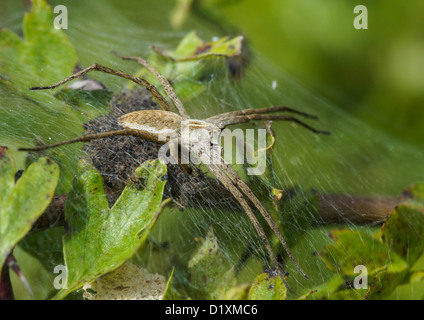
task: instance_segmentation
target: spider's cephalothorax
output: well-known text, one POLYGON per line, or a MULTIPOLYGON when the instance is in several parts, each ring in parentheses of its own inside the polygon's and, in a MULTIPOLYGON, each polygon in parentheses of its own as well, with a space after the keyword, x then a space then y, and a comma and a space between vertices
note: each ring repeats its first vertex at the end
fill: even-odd
MULTIPOLYGON (((120 56, 124 59, 137 61, 144 66, 161 82, 168 97, 174 105, 172 109, 165 97, 161 94, 159 90, 146 80, 96 64, 78 72, 71 76, 57 83, 47 87, 35 87, 31 90, 52 89, 94 70, 116 75, 130 80, 146 88, 158 103, 162 110, 146 111, 136 111, 122 116, 117 122, 125 128, 123 129, 92 134, 46 146, 21 149, 27 151, 37 151, 77 142, 87 142, 99 139, 120 136, 133 136, 159 143, 164 144, 171 140, 176 141, 182 147, 185 140, 183 130, 185 124, 189 132, 194 129, 206 129, 206 133, 212 133, 217 130, 221 130, 230 125, 248 122, 252 120, 281 120, 296 123, 315 133, 328 134, 328 132, 316 130, 296 117, 270 113, 283 112, 288 112, 309 118, 316 119, 315 117, 288 107, 283 106, 260 109, 248 109, 224 113, 201 120, 194 120, 190 119, 182 103, 179 99, 170 83, 142 58, 136 57, 126 57, 120 56), (172 112, 174 108, 178 113, 172 112)), ((251 204, 260 212, 283 246, 291 260, 306 278, 306 275, 297 263, 281 233, 270 215, 249 187, 241 179, 231 166, 227 164, 217 152, 208 152, 211 146, 210 142, 197 146, 196 155, 240 204, 250 219, 266 247, 273 266, 280 270, 279 264, 262 227, 254 214, 251 204), (211 161, 211 157, 216 158, 211 161)), ((195 144, 190 137, 189 144, 195 144)))

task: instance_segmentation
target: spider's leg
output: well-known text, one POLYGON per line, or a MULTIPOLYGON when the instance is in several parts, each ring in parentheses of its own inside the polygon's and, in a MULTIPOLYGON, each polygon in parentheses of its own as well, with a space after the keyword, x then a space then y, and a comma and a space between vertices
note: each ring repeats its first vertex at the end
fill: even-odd
MULTIPOLYGON (((246 201, 242 194, 229 178, 222 172, 218 165, 214 164, 207 164, 211 159, 202 155, 201 157, 202 161, 224 186, 227 190, 228 189, 243 208, 254 226, 257 232, 260 236, 262 240, 265 245, 272 262, 275 267, 280 268, 277 260, 266 236, 264 231, 252 210, 246 201)), ((283 274, 286 273, 283 269, 283 274)))
POLYGON ((168 80, 164 77, 151 65, 144 59, 140 57, 126 56, 121 55, 115 52, 112 53, 125 60, 132 60, 136 61, 150 71, 159 81, 164 87, 165 92, 171 100, 181 116, 185 119, 189 118, 187 113, 182 103, 176 94, 174 89, 168 80))
POLYGON ((93 140, 116 136, 134 136, 154 142, 163 144, 167 141, 160 141, 157 136, 146 131, 130 130, 125 129, 123 130, 117 130, 104 132, 96 134, 90 134, 79 137, 72 139, 63 141, 55 144, 39 146, 40 147, 26 148, 19 148, 18 151, 40 151, 52 148, 79 142, 88 142, 93 140))
POLYGON ((59 86, 83 75, 93 70, 102 72, 118 76, 127 79, 136 83, 146 88, 150 92, 153 97, 158 103, 162 109, 167 111, 171 111, 171 108, 166 100, 158 90, 157 88, 147 81, 141 78, 136 77, 126 73, 119 71, 97 64, 94 64, 54 84, 49 86, 37 87, 31 87, 30 90, 36 90, 53 89, 59 86))
POLYGON ((224 169, 223 170, 228 176, 234 185, 238 186, 243 193, 250 199, 255 206, 260 212, 263 217, 264 217, 268 224, 277 236, 291 260, 296 267, 302 274, 305 278, 309 278, 298 264, 290 250, 286 242, 280 232, 278 228, 270 215, 261 203, 244 181, 243 182, 233 168, 229 165, 222 159, 220 166, 224 169))
POLYGON ((252 114, 247 115, 231 117, 226 119, 219 120, 213 123, 222 129, 229 125, 244 123, 248 122, 252 120, 279 120, 295 122, 296 123, 317 134, 323 134, 328 135, 332 134, 328 131, 324 131, 318 130, 310 126, 304 122, 296 118, 297 117, 278 115, 272 115, 252 114))
POLYGON ((217 115, 206 119, 206 121, 215 122, 237 116, 241 116, 253 114, 259 114, 279 112, 289 112, 312 119, 317 120, 318 117, 286 106, 278 106, 276 107, 265 108, 257 109, 247 109, 228 112, 217 115))

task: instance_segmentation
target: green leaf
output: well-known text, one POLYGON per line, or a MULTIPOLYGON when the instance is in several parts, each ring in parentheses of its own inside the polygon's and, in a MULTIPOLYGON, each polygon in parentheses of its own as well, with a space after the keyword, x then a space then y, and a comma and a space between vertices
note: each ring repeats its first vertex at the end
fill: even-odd
POLYGON ((339 272, 347 276, 354 276, 358 275, 354 271, 356 266, 362 265, 366 267, 369 275, 373 275, 382 270, 387 268, 393 271, 400 271, 406 269, 406 263, 396 254, 388 251, 386 247, 380 242, 375 240, 369 235, 363 232, 355 231, 347 229, 333 230, 330 235, 334 239, 334 244, 327 245, 325 251, 318 256, 326 263, 327 268, 334 272, 339 272))
POLYGON ((163 192, 166 181, 166 165, 158 160, 145 162, 134 172, 134 179, 130 181, 113 207, 109 209, 100 174, 87 161, 79 160, 79 173, 70 191, 65 207, 65 218, 68 226, 64 238, 64 252, 65 262, 68 272, 67 289, 63 289, 57 294, 56 299, 63 298, 71 292, 120 266, 134 254, 147 238, 166 202, 162 203, 163 192))
MULTIPOLYGON (((230 57, 240 55, 242 48, 242 41, 243 37, 239 36, 231 39, 228 36, 207 42, 203 41, 197 34, 196 31, 192 31, 183 38, 175 50, 171 51, 164 51, 158 48, 154 47, 153 48, 157 54, 151 54, 148 59, 150 64, 156 68, 164 77, 171 81, 177 94, 182 101, 186 101, 192 99, 201 93, 205 89, 204 80, 209 79, 212 73, 217 77, 217 67, 206 58, 223 57, 230 57)), ((154 76, 143 67, 135 75, 141 77, 158 86, 163 94, 163 90, 154 76)), ((130 82, 127 87, 134 88, 135 84, 130 82)))
MULTIPOLYGON (((424 244, 422 240, 422 235, 424 231, 424 216, 422 212, 406 205, 400 205, 388 216, 382 230, 381 238, 383 243, 376 240, 364 232, 354 231, 345 229, 332 231, 331 235, 335 243, 326 247, 326 251, 320 256, 330 270, 341 273, 346 277, 355 277, 354 266, 364 265, 367 269, 369 276, 375 275, 365 295, 362 290, 338 288, 341 290, 332 291, 329 298, 336 299, 361 299, 364 295, 366 299, 381 299, 388 298, 398 286, 402 285, 414 280, 410 269, 424 252, 424 244)), ((419 278, 419 273, 415 277, 419 278)))
POLYGON ((64 228, 51 228, 40 232, 33 232, 25 236, 26 237, 19 242, 19 247, 32 256, 38 260, 43 266, 47 270, 52 273, 57 265, 64 265, 63 256, 63 251, 62 240, 64 232, 64 228))
POLYGON ((5 148, 0 148, 0 244, 0 269, 3 264, 7 256, 17 244, 28 232, 31 229, 32 225, 45 210, 49 204, 54 194, 59 177, 59 167, 50 159, 45 157, 41 158, 36 162, 29 166, 25 172, 15 185, 14 181, 14 177, 16 169, 12 159, 5 148))
POLYGON ((408 271, 402 272, 394 273, 387 271, 382 271, 376 275, 372 281, 371 285, 369 287, 365 298, 368 300, 380 300, 386 298, 388 298, 395 288, 403 283, 408 271))
POLYGON ((281 276, 275 272, 270 271, 262 273, 255 278, 252 285, 248 295, 248 300, 285 300, 287 295, 287 289, 285 285, 281 276))
POLYGON ((324 283, 316 287, 311 291, 309 291, 301 296, 298 300, 315 299, 319 299, 323 300, 326 299, 330 299, 337 290, 343 285, 344 281, 343 277, 338 274, 334 276, 331 279, 324 283))
POLYGON ((201 245, 188 262, 188 268, 191 288, 190 289, 193 296, 199 299, 220 299, 228 289, 236 285, 236 280, 233 268, 228 268, 225 264, 222 254, 219 250, 217 240, 211 227, 206 237, 202 242, 201 245))
POLYGON ((250 283, 245 283, 234 287, 227 290, 221 298, 223 300, 247 300, 250 287, 250 283))
MULTIPOLYGON (((52 95, 53 91, 28 91, 29 87, 52 84, 72 74, 77 63, 77 58, 75 50, 62 30, 55 29, 53 24, 54 18, 52 8, 43 0, 33 0, 30 12, 25 14, 23 24, 23 39, 9 30, 0 30, 0 120, 1 139, 11 140, 21 147, 35 145, 35 135, 41 141, 46 143, 58 136, 62 138, 73 137, 82 131, 81 112, 58 100, 52 95), (11 104, 20 106, 18 108, 10 108, 11 104)), ((58 188, 59 192, 66 193, 69 189, 74 172, 68 169, 76 167, 69 164, 69 159, 76 154, 79 146, 75 145, 65 149, 67 152, 57 157, 51 156, 60 165, 61 173, 58 188)))
POLYGON ((424 243, 423 239, 424 229, 424 214, 420 211, 405 205, 399 205, 395 210, 391 212, 382 228, 382 238, 385 244, 392 250, 408 262, 411 267, 424 252, 424 243))
POLYGON ((186 61, 199 60, 207 57, 222 56, 229 57, 239 55, 242 49, 242 44, 243 36, 238 36, 230 39, 228 36, 212 40, 213 41, 203 41, 198 35, 196 31, 192 31, 183 38, 175 51, 171 52, 166 52, 157 51, 161 54, 177 62, 186 61))
POLYGON ((76 52, 68 39, 62 31, 55 29, 53 24, 54 18, 51 8, 44 0, 33 0, 32 3, 31 11, 25 14, 23 26, 24 39, 20 38, 9 30, 0 30, 0 68, 12 82, 22 89, 27 90, 27 84, 31 82, 38 86, 41 82, 50 84, 56 82, 73 73, 74 68, 77 60, 76 52))

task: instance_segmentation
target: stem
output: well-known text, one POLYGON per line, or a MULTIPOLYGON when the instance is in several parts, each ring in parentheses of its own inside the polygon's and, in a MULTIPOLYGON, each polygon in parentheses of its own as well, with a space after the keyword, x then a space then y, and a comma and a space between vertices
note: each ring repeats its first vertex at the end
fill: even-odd
POLYGON ((14 300, 14 295, 12 286, 10 278, 9 268, 9 264, 8 261, 10 256, 10 254, 4 263, 4 264, 1 270, 0 281, 0 300, 14 300))

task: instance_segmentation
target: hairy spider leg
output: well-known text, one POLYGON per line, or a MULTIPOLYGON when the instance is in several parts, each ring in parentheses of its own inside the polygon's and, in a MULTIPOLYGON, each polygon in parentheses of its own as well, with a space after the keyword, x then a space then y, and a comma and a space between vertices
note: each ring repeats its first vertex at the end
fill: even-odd
POLYGON ((274 115, 252 114, 241 116, 236 116, 226 119, 217 120, 213 123, 222 129, 229 125, 239 124, 248 122, 252 120, 279 120, 295 122, 296 123, 317 134, 331 135, 330 131, 324 131, 318 130, 310 126, 304 122, 296 118, 297 117, 278 115, 274 115))
POLYGON ((228 112, 213 116, 205 120, 209 121, 214 122, 224 119, 227 119, 236 116, 240 116, 252 114, 274 113, 275 112, 289 112, 297 114, 311 119, 318 120, 318 116, 308 114, 286 106, 278 106, 274 107, 265 108, 257 109, 248 109, 233 111, 228 112))
POLYGON ((166 93, 176 108, 180 115, 184 119, 190 119, 182 103, 178 97, 174 89, 168 80, 164 77, 151 65, 144 59, 140 57, 126 56, 121 55, 114 51, 112 53, 125 60, 132 60, 137 62, 142 65, 152 73, 159 81, 163 86, 166 93))
POLYGON ((245 182, 240 179, 234 169, 229 165, 222 159, 220 166, 227 175, 234 185, 238 186, 241 191, 251 200, 254 205, 265 219, 267 223, 272 229, 283 246, 290 259, 296 267, 301 273, 305 278, 308 278, 306 274, 298 264, 290 250, 287 244, 273 220, 269 213, 267 211, 245 182))
MULTIPOLYGON (((206 164, 206 166, 231 193, 240 204, 242 206, 262 240, 267 250, 273 265, 278 269, 281 268, 282 274, 287 274, 284 269, 280 267, 279 264, 271 247, 265 233, 256 217, 248 204, 239 190, 225 174, 224 174, 219 166, 215 164, 206 164)), ((207 162, 210 158, 201 155, 202 162, 207 162)), ((284 284, 288 287, 286 283, 284 284)))
POLYGON ((90 134, 82 136, 72 139, 63 141, 55 144, 38 146, 39 147, 27 148, 19 148, 18 151, 40 151, 61 146, 75 143, 80 142, 89 142, 93 140, 101 139, 109 137, 120 136, 134 136, 151 141, 162 144, 166 143, 166 141, 159 140, 157 135, 145 131, 126 129, 121 130, 116 130, 110 131, 94 134, 90 134))
POLYGON ((154 86, 146 80, 131 75, 123 72, 119 71, 97 64, 94 64, 52 85, 48 86, 35 87, 31 87, 30 90, 38 90, 53 89, 57 87, 75 79, 91 71, 98 71, 118 76, 127 79, 136 83, 146 88, 150 92, 153 97, 158 103, 163 110, 167 111, 171 111, 171 108, 166 100, 155 86, 154 86))

